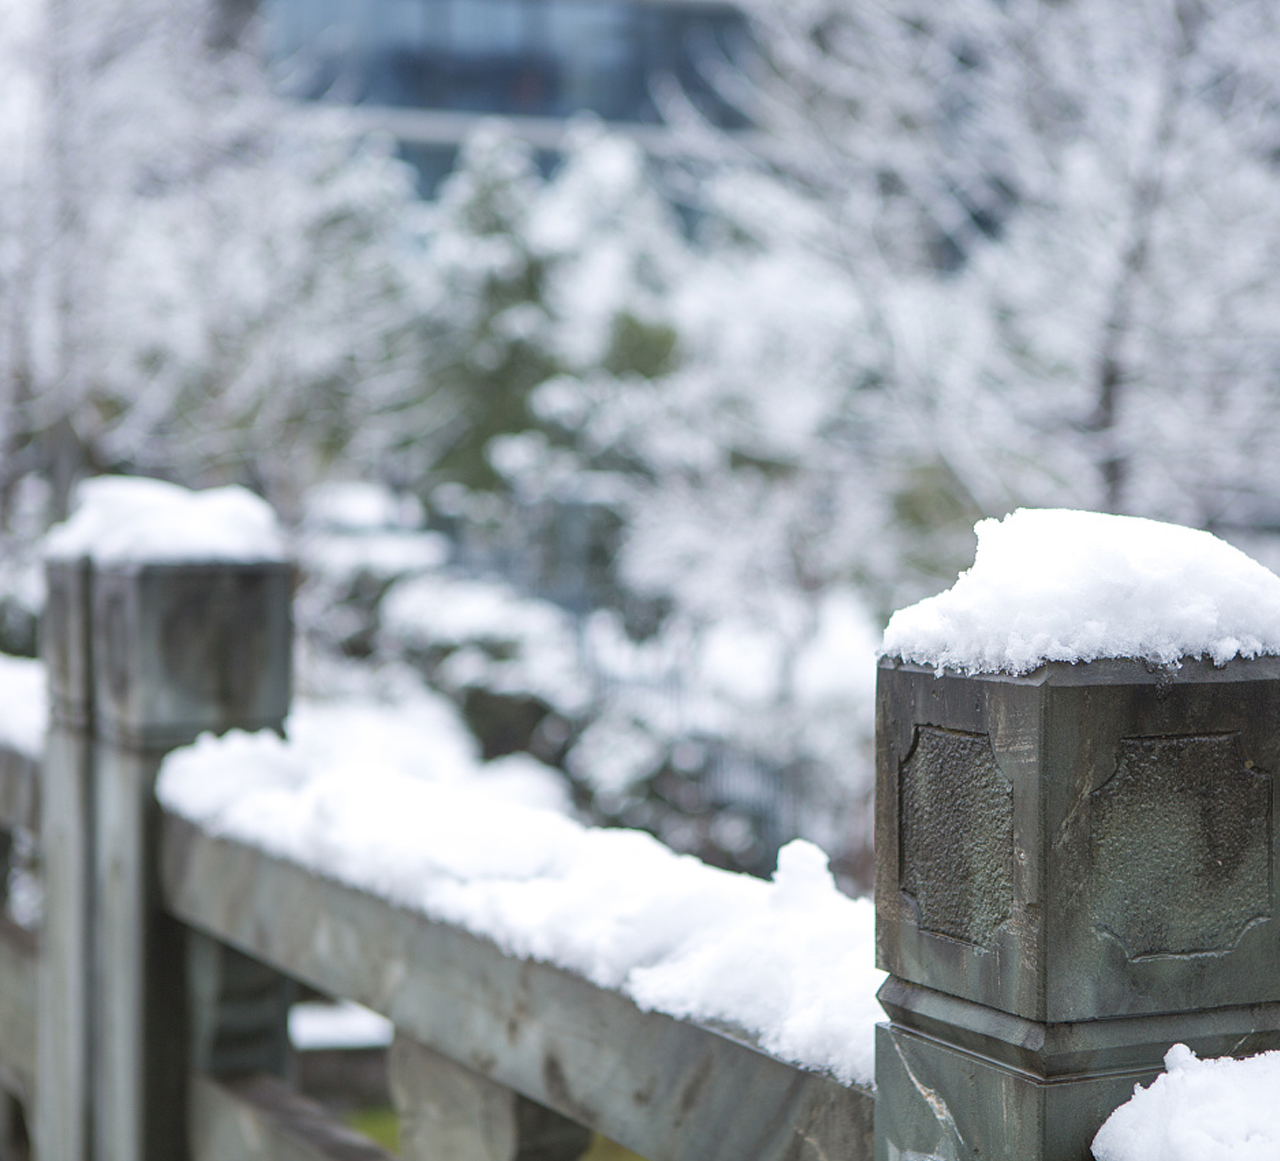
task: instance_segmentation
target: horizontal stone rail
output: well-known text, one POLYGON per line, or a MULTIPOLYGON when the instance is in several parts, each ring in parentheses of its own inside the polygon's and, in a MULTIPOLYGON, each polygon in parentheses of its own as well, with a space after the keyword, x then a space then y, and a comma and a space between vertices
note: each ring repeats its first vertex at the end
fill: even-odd
POLYGON ((791 1161, 871 1158, 873 1095, 773 1058, 730 1031, 703 1027, 639 1009, 630 999, 556 967, 512 957, 487 940, 406 910, 237 842, 209 836, 187 821, 167 814, 162 823, 160 868, 165 905, 181 921, 329 994, 358 1001, 389 1018, 405 1037, 471 1071, 625 1145, 653 1161, 791 1161))

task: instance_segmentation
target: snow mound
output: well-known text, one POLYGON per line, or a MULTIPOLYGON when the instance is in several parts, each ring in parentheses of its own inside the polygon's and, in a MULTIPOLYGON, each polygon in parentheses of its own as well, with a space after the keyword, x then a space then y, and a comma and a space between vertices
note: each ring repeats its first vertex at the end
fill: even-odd
POLYGON ((332 767, 307 759, 303 748, 269 733, 232 732, 219 739, 207 734, 164 760, 157 791, 162 805, 215 835, 231 837, 444 922, 455 923, 492 940, 510 954, 556 964, 607 988, 623 990, 642 1007, 693 1019, 729 1022, 755 1037, 766 1051, 804 1066, 829 1071, 843 1081, 870 1084, 874 1065, 874 1026, 880 1014, 874 995, 884 976, 874 968, 874 913, 870 901, 849 899, 837 892, 822 851, 800 840, 783 849, 773 883, 711 868, 636 831, 589 829, 557 812, 529 807, 485 791, 485 779, 433 781, 390 765, 366 764, 356 778, 346 761, 332 767))
POLYGON ((350 1002, 329 1003, 308 1001, 295 1004, 290 1008, 288 1016, 288 1032, 291 1045, 295 1050, 304 1051, 377 1048, 390 1045, 394 1036, 394 1026, 383 1017, 357 1004, 350 1002))
POLYGON ((0 655, 0 704, 4 711, 0 718, 0 746, 12 748, 32 758, 38 759, 42 754, 48 714, 44 665, 39 660, 0 655))
POLYGON ((421 525, 423 514, 421 504, 415 497, 397 494, 387 487, 367 481, 331 481, 311 488, 304 497, 304 524, 311 528, 352 533, 375 532, 389 529, 415 530, 421 525))
POLYGON ((196 492, 162 481, 139 477, 103 476, 83 482, 77 492, 77 507, 69 520, 55 527, 45 539, 43 549, 46 559, 68 559, 87 555, 99 563, 223 561, 252 562, 284 560, 285 540, 273 510, 266 502, 243 487, 231 486, 196 492))
POLYGON ((1280 1050, 1241 1060, 1226 1058, 1199 1060, 1186 1045, 1173 1045, 1164 1059, 1166 1072, 1146 1088, 1136 1087, 1134 1096, 1111 1115, 1093 1140, 1095 1161, 1271 1161, 1280 1156, 1280 1108, 1275 1095, 1280 1092, 1280 1050))
POLYGON ((993 672, 1025 673, 1048 661, 1084 662, 1105 658, 1133 658, 1173 666, 1183 658, 1207 656, 1220 666, 1233 658, 1280 653, 1280 577, 1210 533, 1145 519, 1079 511, 1020 509, 999 522, 990 518, 976 524, 978 543, 975 561, 950 590, 895 613, 886 630, 880 655, 968 673, 993 672))
POLYGON ((321 700, 300 699, 294 703, 286 727, 292 751, 313 777, 323 769, 335 777, 348 777, 358 784, 371 766, 393 772, 399 777, 445 782, 474 780, 476 788, 494 798, 569 815, 574 810, 564 777, 529 754, 516 753, 488 762, 482 761, 478 745, 455 705, 441 694, 420 688, 391 702, 368 696, 321 700))

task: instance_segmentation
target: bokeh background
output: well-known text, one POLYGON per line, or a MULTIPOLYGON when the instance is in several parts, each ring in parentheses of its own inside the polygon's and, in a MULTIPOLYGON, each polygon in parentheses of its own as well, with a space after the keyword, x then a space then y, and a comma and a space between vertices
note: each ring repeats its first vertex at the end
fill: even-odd
POLYGON ((352 739, 409 726, 428 739, 558 781, 574 811, 603 824, 634 826, 720 865, 768 874, 779 845, 798 834, 822 844, 848 890, 869 886, 870 741, 875 642, 890 611, 945 587, 972 558, 974 520, 1031 504, 1128 512, 1208 528, 1273 561, 1280 508, 1280 7, 1257 0, 741 0, 0 0, 0 649, 32 655, 41 600, 37 539, 73 505, 77 482, 100 473, 143 474, 197 487, 240 482, 265 496, 290 523, 301 568, 299 684, 306 698, 364 703, 352 739))

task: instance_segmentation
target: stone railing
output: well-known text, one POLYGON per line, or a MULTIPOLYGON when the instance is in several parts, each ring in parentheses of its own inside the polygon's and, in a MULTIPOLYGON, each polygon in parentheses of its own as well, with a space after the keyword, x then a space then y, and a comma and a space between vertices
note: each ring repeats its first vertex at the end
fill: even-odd
POLYGON ((93 565, 67 560, 50 564, 43 645, 52 709, 42 768, 16 754, 0 755, 0 835, 18 826, 38 833, 45 897, 40 938, 0 922, 0 1085, 24 1104, 40 1161, 158 1161, 162 1158, 375 1158, 383 1155, 290 1090, 286 1015, 296 982, 370 1006, 397 1026, 390 1073, 407 1158, 564 1159, 580 1156, 593 1129, 656 1161, 1084 1159, 1099 1124, 1180 1040, 1201 1054, 1246 1053, 1280 1045, 1280 934, 1275 921, 1274 771, 1280 767, 1280 660, 1155 671, 1135 662, 1047 665, 1025 677, 941 675, 909 664, 882 662, 878 700, 878 957, 891 976, 879 995, 890 1020, 878 1028, 876 1095, 771 1057, 738 1032, 668 1018, 560 968, 509 956, 492 943, 162 812, 153 791, 162 756, 205 730, 282 728, 290 691, 290 568, 279 564, 93 565))
POLYGON ((871 1093, 772 1057, 734 1029, 704 1027, 638 1008, 631 999, 557 967, 512 957, 491 942, 203 830, 158 806, 153 787, 163 755, 207 730, 283 728, 290 691, 290 568, 271 563, 93 565, 80 560, 51 562, 42 647, 50 688, 50 722, 41 770, 18 754, 0 758, 0 833, 21 825, 38 833, 45 897, 40 941, 10 925, 0 927, 0 1083, 24 1103, 39 1161, 156 1161, 173 1158, 372 1158, 385 1156, 289 1088, 288 1008, 298 982, 379 1011, 397 1026, 389 1072, 405 1156, 506 1161, 579 1157, 596 1131, 652 1158, 790 1159, 871 1156, 871 1093))

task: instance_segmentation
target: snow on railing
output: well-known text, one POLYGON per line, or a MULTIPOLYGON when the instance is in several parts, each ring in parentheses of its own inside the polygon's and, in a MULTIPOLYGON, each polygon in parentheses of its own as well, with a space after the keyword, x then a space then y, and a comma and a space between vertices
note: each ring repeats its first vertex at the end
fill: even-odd
POLYGON ((850 899, 837 890, 820 849, 799 839, 782 849, 772 883, 716 869, 673 851, 642 832, 588 828, 559 813, 503 802, 481 781, 442 783, 371 765, 361 769, 309 763, 278 735, 233 733, 218 739, 208 735, 169 756, 161 770, 157 794, 166 811, 194 823, 205 835, 228 838, 490 940, 507 954, 555 965, 630 997, 641 1009, 742 1028, 764 1050, 792 1063, 829 1073, 845 1083, 870 1084, 873 1070, 873 1031, 880 1012, 873 996, 884 976, 873 968, 874 917, 870 901, 850 899))
POLYGON ((45 640, 51 701, 41 826, 46 882, 34 1115, 38 1151, 49 1156, 216 1156, 243 1118, 262 1120, 266 1137, 288 1133, 262 1090, 228 1084, 232 1075, 282 1070, 289 977, 369 1006, 395 1023, 392 1069, 409 1155, 436 1153, 444 1140, 505 1138, 513 1156, 536 1138, 562 1141, 545 1156, 576 1156, 588 1125, 654 1156, 711 1158, 869 1156, 872 1102, 868 1090, 876 971, 871 964, 871 905, 839 896, 816 847, 790 847, 774 884, 727 874, 673 854, 643 834, 592 831, 551 810, 498 801, 476 787, 512 786, 515 770, 431 781, 351 747, 280 736, 288 713, 290 572, 256 503, 234 492, 187 497, 162 485, 110 481, 93 488, 86 508, 51 540, 45 640), (155 776, 171 750, 160 784, 161 828, 153 830, 155 776), (433 1092, 442 1083, 457 1097, 442 1114, 433 1092), (158 542, 145 519, 150 504, 164 517, 158 542))

